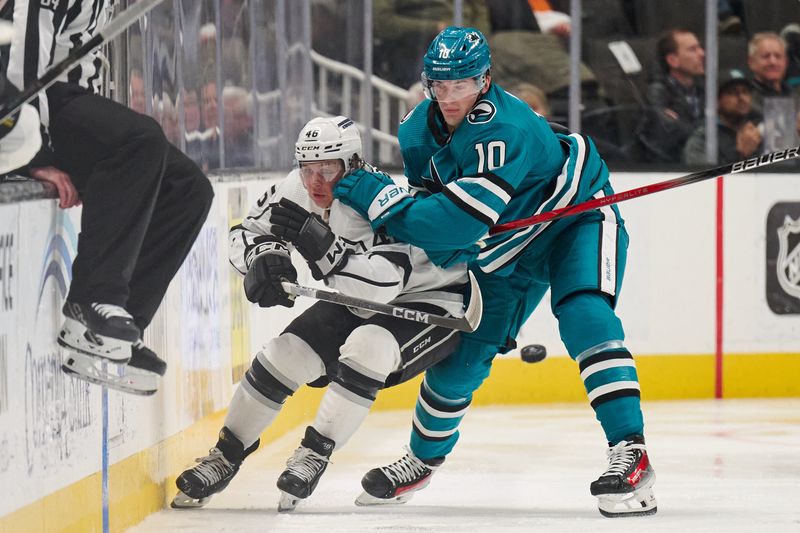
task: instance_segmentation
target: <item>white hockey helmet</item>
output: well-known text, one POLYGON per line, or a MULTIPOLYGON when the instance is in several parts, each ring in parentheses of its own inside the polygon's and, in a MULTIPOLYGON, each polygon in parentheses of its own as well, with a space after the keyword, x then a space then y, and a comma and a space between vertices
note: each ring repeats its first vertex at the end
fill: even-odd
POLYGON ((354 122, 349 118, 342 116, 334 117, 318 117, 311 120, 304 126, 298 137, 295 148, 295 157, 298 163, 337 159, 341 160, 344 164, 345 171, 358 167, 362 158, 362 145, 359 131, 354 122))

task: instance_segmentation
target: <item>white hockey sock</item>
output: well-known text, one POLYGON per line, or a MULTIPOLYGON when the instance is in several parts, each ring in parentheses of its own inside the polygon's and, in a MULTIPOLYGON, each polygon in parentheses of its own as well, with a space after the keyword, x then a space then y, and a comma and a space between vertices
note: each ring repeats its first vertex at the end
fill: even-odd
POLYGON ((366 417, 373 402, 347 390, 337 383, 332 382, 324 395, 317 412, 313 426, 320 434, 333 440, 336 444, 335 449, 340 449, 356 431, 366 417))
POLYGON ((246 449, 258 439, 261 433, 265 430, 278 414, 280 409, 275 407, 279 404, 267 405, 260 400, 269 401, 265 398, 256 398, 240 383, 230 404, 224 424, 243 444, 246 449))

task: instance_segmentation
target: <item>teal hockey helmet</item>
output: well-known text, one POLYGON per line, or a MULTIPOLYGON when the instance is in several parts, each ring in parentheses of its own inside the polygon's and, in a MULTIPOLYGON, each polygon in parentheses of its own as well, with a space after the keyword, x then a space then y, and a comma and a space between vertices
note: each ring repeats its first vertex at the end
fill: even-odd
POLYGON ((486 37, 478 30, 474 28, 450 26, 441 31, 431 42, 423 59, 423 80, 451 80, 471 78, 483 75, 488 71, 491 65, 491 55, 486 37))

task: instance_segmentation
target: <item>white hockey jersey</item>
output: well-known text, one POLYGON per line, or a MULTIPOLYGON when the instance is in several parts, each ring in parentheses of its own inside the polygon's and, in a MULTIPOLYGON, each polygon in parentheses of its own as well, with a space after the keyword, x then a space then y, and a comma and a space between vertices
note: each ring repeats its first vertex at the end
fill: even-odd
POLYGON ((373 233, 369 223, 351 208, 335 200, 329 209, 323 209, 314 204, 302 184, 298 169, 294 169, 278 184, 273 186, 257 201, 241 224, 233 227, 229 234, 230 262, 242 275, 246 274, 260 237, 273 236, 269 219, 270 207, 284 197, 321 216, 327 221, 333 232, 347 243, 353 250, 344 268, 324 281, 326 285, 344 294, 378 302, 401 305, 410 302, 422 302, 436 305, 455 316, 463 314, 463 287, 468 283, 467 268, 463 263, 444 269, 433 264, 423 250, 406 243, 397 242, 389 236, 373 233))

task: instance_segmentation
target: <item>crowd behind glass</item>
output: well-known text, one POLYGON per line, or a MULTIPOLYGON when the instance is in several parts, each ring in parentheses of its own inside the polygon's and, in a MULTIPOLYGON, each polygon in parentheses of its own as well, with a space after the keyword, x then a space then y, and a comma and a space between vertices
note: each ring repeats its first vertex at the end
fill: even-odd
POLYGON ((579 22, 569 14, 575 0, 302 0, 176 0, 162 3, 148 18, 133 26, 113 50, 116 84, 129 89, 113 97, 159 120, 169 139, 207 170, 235 167, 285 169, 291 165, 291 145, 300 126, 315 113, 349 114, 366 127, 372 158, 386 168, 401 166, 396 145, 380 150, 378 144, 394 133, 405 110, 423 98, 419 81, 423 50, 437 32, 454 21, 480 29, 488 36, 493 53, 492 80, 516 95, 549 120, 568 125, 571 106, 578 106, 581 131, 592 136, 612 169, 682 168, 728 163, 798 144, 800 73, 800 3, 793 0, 581 0, 579 22), (713 56, 705 52, 707 2, 714 2, 717 17, 713 56), (708 157, 706 144, 708 110, 716 114, 717 154, 708 157), (706 67, 716 71, 716 106, 706 106, 706 67), (581 42, 581 64, 570 76, 570 42, 581 42), (377 111, 383 97, 397 100, 385 117, 377 111), (319 63, 333 65, 334 75, 323 78, 319 63), (570 83, 579 83, 579 101, 570 97, 570 83), (374 88, 383 81, 397 87, 394 92, 374 88))

